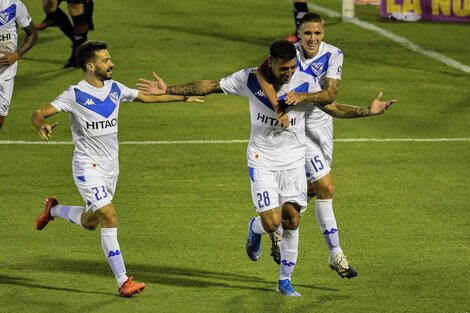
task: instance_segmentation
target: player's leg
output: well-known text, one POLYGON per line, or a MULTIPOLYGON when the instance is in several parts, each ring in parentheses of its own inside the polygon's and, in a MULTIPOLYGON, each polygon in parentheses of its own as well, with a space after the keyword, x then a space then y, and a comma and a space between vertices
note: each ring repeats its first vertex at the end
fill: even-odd
POLYGON ((313 195, 312 189, 316 194, 316 199, 315 210, 319 226, 329 250, 330 255, 329 259, 330 267, 336 271, 340 276, 350 278, 358 275, 349 264, 341 249, 337 224, 333 208, 333 204, 334 184, 330 166, 331 166, 333 149, 333 127, 331 123, 313 130, 309 130, 307 138, 307 166, 308 178, 313 186, 309 195, 313 195))
POLYGON ((292 286, 291 281, 291 277, 297 263, 299 235, 299 228, 300 219, 299 214, 300 208, 297 204, 288 202, 283 204, 282 209, 282 225, 283 229, 282 234, 282 239, 280 245, 280 255, 281 259, 280 264, 280 271, 277 291, 287 296, 300 296, 300 293, 296 292, 292 286))
POLYGON ((42 6, 43 10, 46 14, 46 16, 44 20, 38 24, 35 25, 36 29, 40 31, 46 29, 47 27, 54 26, 56 25, 54 21, 52 19, 50 15, 51 12, 56 11, 54 10, 58 7, 57 0, 43 0, 43 2, 42 6), (54 6, 55 3, 55 8, 54 6))
POLYGON ((14 78, 10 78, 12 79, 4 80, 0 80, 0 130, 2 128, 9 110, 10 105, 13 92, 14 84, 14 78))
POLYGON ((67 221, 78 225, 89 230, 93 230, 97 228, 99 221, 93 210, 93 204, 96 200, 95 186, 106 186, 106 180, 96 176, 87 172, 83 173, 74 171, 74 180, 78 190, 87 206, 88 207, 78 206, 72 206, 60 204, 58 200, 53 196, 46 199, 43 210, 38 216, 36 220, 36 228, 40 230, 44 229, 50 221, 54 220, 55 216, 61 218, 67 221))
POLYGON ((288 40, 294 43, 298 41, 299 39, 297 34, 297 30, 299 25, 300 20, 305 14, 309 12, 306 0, 293 0, 294 8, 294 12, 293 10, 294 15, 294 19, 296 27, 296 31, 288 36, 288 40))
POLYGON ((293 289, 291 282, 291 277, 297 263, 299 235, 300 215, 301 208, 307 205, 305 171, 304 167, 283 171, 280 180, 280 198, 282 202, 282 239, 280 245, 280 272, 277 290, 283 294, 289 296, 300 296, 300 294, 293 289))
POLYGON ((68 6, 68 10, 73 22, 73 44, 70 58, 64 66, 64 68, 73 67, 79 67, 77 56, 77 51, 79 46, 87 40, 87 35, 91 25, 89 23, 90 19, 85 10, 84 0, 67 0, 68 6))
POLYGON ((329 261, 331 269, 335 270, 342 278, 351 278, 357 276, 357 272, 352 267, 349 263, 340 246, 338 229, 336 220, 333 209, 333 196, 334 186, 331 171, 329 174, 314 182, 315 187, 317 191, 316 210, 317 220, 326 243, 330 252, 330 256, 329 261))
POLYGON ((126 269, 117 236, 118 228, 118 223, 116 211, 112 201, 116 187, 117 181, 117 177, 108 178, 88 176, 85 176, 89 189, 87 193, 87 204, 94 212, 101 227, 101 239, 102 249, 116 279, 120 296, 125 297, 131 297, 141 291, 145 288, 145 284, 132 281, 132 277, 126 276, 126 269))
POLYGON ((43 4, 43 8, 46 13, 46 19, 35 27, 39 30, 41 30, 53 25, 57 26, 71 41, 73 44, 74 36, 74 30, 71 22, 68 16, 61 10, 59 6, 60 2, 56 0, 44 0, 43 4))
POLYGON ((256 261, 259 259, 261 252, 261 235, 274 232, 279 226, 281 222, 281 211, 279 207, 279 196, 277 190, 276 172, 253 168, 249 168, 251 187, 251 191, 253 203, 259 216, 251 219, 248 224, 248 234, 246 244, 246 250, 248 255, 251 260, 256 261))

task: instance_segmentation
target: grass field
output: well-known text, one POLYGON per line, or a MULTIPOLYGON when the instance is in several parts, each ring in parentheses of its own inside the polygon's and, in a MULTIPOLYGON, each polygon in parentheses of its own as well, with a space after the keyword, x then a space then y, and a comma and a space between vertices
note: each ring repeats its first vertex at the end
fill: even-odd
MULTIPOLYGON (((63 204, 82 204, 71 176, 72 144, 67 115, 58 115, 52 142, 66 142, 54 145, 27 144, 39 141, 30 121, 30 114, 82 78, 82 71, 61 69, 69 54, 69 43, 56 27, 41 32, 38 44, 20 61, 11 110, 0 136, 0 233, 2 252, 0 258, 0 312, 347 312, 431 312, 470 313, 469 281, 470 251, 470 191, 470 75, 409 50, 381 36, 335 18, 326 18, 326 41, 341 47, 345 55, 343 78, 337 101, 367 106, 377 90, 384 90, 386 98, 400 99, 385 115, 371 119, 335 120, 335 151, 333 169, 335 180, 335 212, 339 224, 341 244, 360 276, 344 281, 327 267, 327 252, 311 206, 302 220, 299 259, 292 281, 302 298, 286 298, 274 292, 279 271, 269 256, 269 240, 264 239, 262 260, 254 264, 245 254, 246 224, 255 213, 251 203, 245 156, 246 143, 196 144, 131 144, 140 141, 246 140, 249 136, 249 113, 246 99, 219 95, 209 96, 204 104, 122 104, 120 114, 120 157, 121 173, 115 199, 119 220, 119 240, 129 274, 146 283, 148 288, 134 299, 118 298, 115 281, 101 250, 99 231, 87 232, 58 218, 42 232, 34 230, 34 221, 46 196, 54 194, 63 204), (394 139, 464 138, 458 141, 343 141, 356 138, 394 139)), ((221 0, 163 1, 100 0, 95 3, 95 31, 88 37, 107 41, 115 64, 114 79, 132 87, 140 77, 150 78, 155 70, 170 84, 202 79, 217 79, 245 67, 257 66, 267 53, 270 43, 293 30, 292 5, 289 1, 240 0, 235 3, 221 0)), ((379 19, 377 7, 357 7, 359 18, 406 38, 428 50, 435 51, 468 65, 470 29, 467 24, 391 23, 379 19)), ((36 24, 42 20, 41 1, 25 1, 36 24)), ((318 0, 314 3, 339 12, 340 0, 318 0)))

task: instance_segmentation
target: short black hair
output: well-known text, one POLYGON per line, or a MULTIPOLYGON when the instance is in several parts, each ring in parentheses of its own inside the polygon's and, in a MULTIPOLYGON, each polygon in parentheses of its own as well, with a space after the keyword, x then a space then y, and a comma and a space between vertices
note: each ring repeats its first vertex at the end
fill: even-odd
POLYGON ((307 13, 300 19, 299 24, 299 29, 301 25, 305 23, 313 23, 317 22, 320 23, 324 23, 322 16, 318 15, 320 14, 309 12, 311 13, 307 13))
POLYGON ((286 40, 277 40, 271 45, 270 50, 270 55, 272 59, 290 60, 296 57, 296 51, 295 47, 290 41, 286 40))
POLYGON ((96 56, 96 52, 101 50, 105 50, 108 48, 106 43, 104 42, 90 40, 85 42, 80 45, 77 52, 77 56, 78 62, 81 67, 83 71, 86 71, 86 64, 93 60, 96 56))

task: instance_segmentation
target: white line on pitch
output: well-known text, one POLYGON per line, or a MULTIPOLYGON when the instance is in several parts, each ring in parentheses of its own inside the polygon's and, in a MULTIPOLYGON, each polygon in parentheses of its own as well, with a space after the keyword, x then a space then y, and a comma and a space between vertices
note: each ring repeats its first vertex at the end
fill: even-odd
MULTIPOLYGON (((470 138, 340 138, 338 139, 334 139, 334 142, 470 142, 470 138)), ((245 144, 249 141, 242 139, 240 140, 187 140, 165 141, 121 141, 120 145, 177 145, 200 144, 237 144, 241 143, 245 144)), ((0 145, 72 145, 72 141, 34 141, 12 140, 0 140, 0 145)))
MULTIPOLYGON (((449 66, 467 73, 470 73, 470 67, 446 56, 433 51, 427 50, 403 37, 397 35, 389 31, 383 29, 373 24, 355 18, 348 22, 350 22, 357 26, 376 33, 393 41, 401 45, 406 48, 421 54, 449 66)), ((309 8, 326 15, 334 18, 341 17, 341 14, 335 11, 316 5, 308 3, 309 8)))

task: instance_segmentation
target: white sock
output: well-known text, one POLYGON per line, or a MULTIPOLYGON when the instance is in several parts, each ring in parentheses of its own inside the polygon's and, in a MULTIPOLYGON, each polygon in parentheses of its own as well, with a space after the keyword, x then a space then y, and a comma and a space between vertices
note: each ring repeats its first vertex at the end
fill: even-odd
POLYGON ((76 224, 82 226, 81 221, 81 216, 85 209, 84 207, 76 206, 66 206, 58 204, 51 209, 51 215, 54 217, 60 217, 68 221, 76 224))
POLYGON ((282 240, 280 246, 281 262, 279 280, 291 279, 291 276, 296 264, 298 255, 299 229, 293 230, 288 230, 284 229, 282 233, 282 240))
POLYGON ((316 214, 319 225, 324 238, 330 252, 330 257, 334 257, 338 253, 342 252, 339 242, 339 238, 336 220, 333 210, 332 199, 316 199, 316 214))
POLYGON ((102 248, 117 281, 118 287, 120 288, 124 282, 128 279, 125 266, 117 238, 117 228, 101 228, 101 238, 102 248))
POLYGON ((267 233, 262 224, 261 219, 259 216, 255 218, 254 222, 253 222, 251 227, 253 232, 260 235, 265 234, 267 233))

